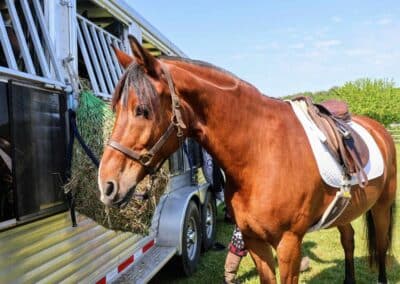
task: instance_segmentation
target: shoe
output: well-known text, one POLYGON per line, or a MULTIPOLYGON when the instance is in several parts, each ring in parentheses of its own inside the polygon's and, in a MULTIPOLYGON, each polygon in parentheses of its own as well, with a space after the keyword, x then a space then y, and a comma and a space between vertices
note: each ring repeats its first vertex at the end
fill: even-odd
POLYGON ((220 201, 223 202, 224 202, 224 195, 223 191, 219 192, 216 192, 215 194, 215 198, 220 201))
POLYGON ((300 272, 303 272, 310 269, 310 261, 309 257, 305 256, 306 257, 302 257, 300 267, 300 272))

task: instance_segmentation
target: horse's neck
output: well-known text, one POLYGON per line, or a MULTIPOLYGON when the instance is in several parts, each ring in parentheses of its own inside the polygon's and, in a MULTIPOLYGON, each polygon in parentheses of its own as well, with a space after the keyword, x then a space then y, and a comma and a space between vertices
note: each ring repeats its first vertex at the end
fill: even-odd
MULTIPOLYGON (((198 72, 185 68, 186 73, 181 81, 176 81, 176 86, 179 92, 190 121, 189 135, 193 136, 200 144, 216 158, 219 163, 229 174, 230 170, 235 171, 234 168, 243 168, 244 157, 249 156, 250 144, 255 143, 260 134, 254 131, 255 127, 263 118, 268 119, 272 116, 276 116, 276 112, 270 111, 275 108, 277 100, 271 99, 261 95, 257 89, 250 85, 236 78, 229 77, 225 74, 213 71, 212 75, 203 70, 198 72)), ((268 139, 269 132, 262 134, 264 139, 268 139)))

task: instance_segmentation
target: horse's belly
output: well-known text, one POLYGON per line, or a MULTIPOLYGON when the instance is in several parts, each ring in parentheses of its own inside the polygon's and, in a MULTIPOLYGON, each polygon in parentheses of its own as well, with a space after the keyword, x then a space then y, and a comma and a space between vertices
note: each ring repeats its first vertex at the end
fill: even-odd
POLYGON ((381 185, 382 179, 380 178, 371 182, 367 187, 363 189, 358 187, 352 189, 351 195, 352 195, 349 205, 347 207, 337 220, 331 225, 328 227, 333 227, 346 224, 357 218, 371 208, 376 202, 381 195, 383 186, 381 185))

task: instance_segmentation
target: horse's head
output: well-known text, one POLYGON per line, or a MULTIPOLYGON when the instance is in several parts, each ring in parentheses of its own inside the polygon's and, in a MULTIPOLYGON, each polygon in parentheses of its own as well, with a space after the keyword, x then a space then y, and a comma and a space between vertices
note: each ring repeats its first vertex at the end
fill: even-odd
POLYGON ((171 154, 178 148, 179 142, 178 136, 184 127, 179 108, 179 104, 167 66, 144 49, 140 45, 134 37, 129 38, 134 57, 128 55, 114 47, 115 53, 120 63, 126 70, 119 82, 114 93, 112 103, 113 108, 116 113, 116 118, 114 126, 109 142, 105 148, 100 164, 98 180, 102 203, 107 205, 122 206, 127 204, 134 192, 136 185, 149 173, 155 169, 171 154))

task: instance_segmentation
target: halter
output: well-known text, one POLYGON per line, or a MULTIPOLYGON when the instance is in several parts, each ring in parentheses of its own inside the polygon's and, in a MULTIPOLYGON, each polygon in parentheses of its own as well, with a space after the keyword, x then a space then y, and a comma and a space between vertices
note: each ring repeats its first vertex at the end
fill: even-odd
POLYGON ((180 104, 178 96, 176 94, 175 89, 171 75, 167 67, 164 63, 160 62, 163 71, 167 81, 171 95, 172 110, 172 114, 171 121, 168 127, 164 133, 152 147, 151 149, 146 152, 141 154, 129 148, 124 146, 118 142, 112 139, 108 142, 108 146, 112 147, 114 149, 119 151, 129 157, 129 158, 138 162, 150 173, 154 173, 157 171, 159 164, 155 167, 150 166, 156 153, 161 149, 173 132, 175 127, 177 130, 177 138, 183 138, 183 133, 182 129, 186 129, 186 125, 184 123, 182 119, 182 115, 180 109, 180 104))

